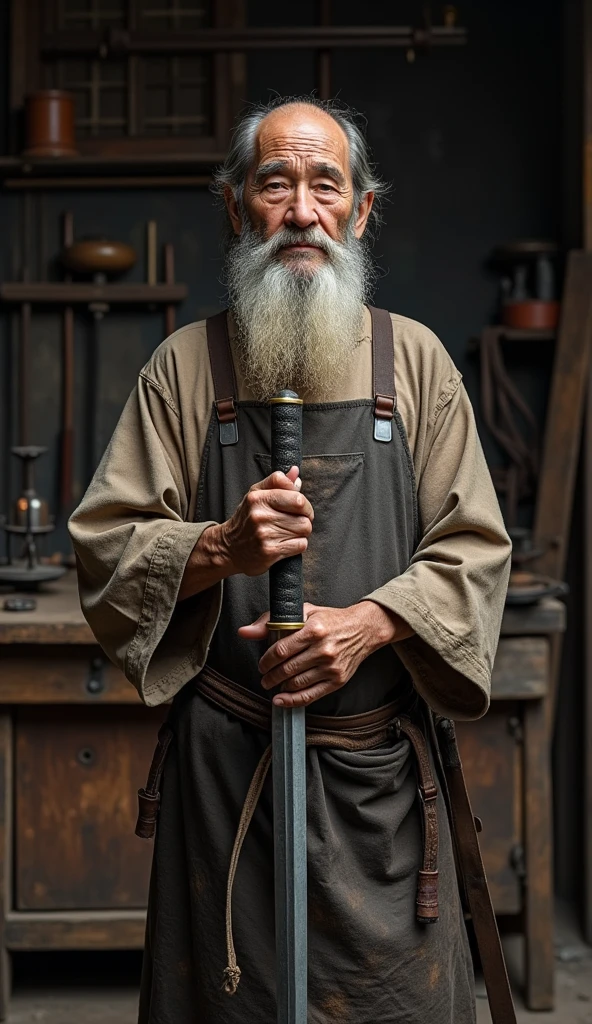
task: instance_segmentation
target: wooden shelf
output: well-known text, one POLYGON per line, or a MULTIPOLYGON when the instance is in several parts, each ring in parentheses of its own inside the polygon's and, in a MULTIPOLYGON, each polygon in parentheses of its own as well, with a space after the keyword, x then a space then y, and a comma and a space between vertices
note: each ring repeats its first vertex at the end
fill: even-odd
POLYGON ((0 156, 0 180, 7 189, 57 188, 151 187, 189 187, 193 188, 208 187, 212 180, 212 169, 224 159, 223 152, 202 152, 144 156, 140 154, 132 157, 123 155, 98 156, 81 154, 73 157, 63 157, 35 159, 24 156, 0 156))
POLYGON ((61 32, 46 35, 41 42, 42 51, 46 57, 66 56, 71 54, 101 57, 142 53, 157 54, 168 53, 239 52, 247 50, 305 48, 310 49, 371 48, 451 46, 466 45, 468 31, 462 26, 434 26, 419 29, 409 25, 347 26, 302 26, 249 28, 237 29, 213 28, 182 32, 167 32, 165 36, 153 33, 130 32, 124 29, 112 29, 108 33, 91 31, 61 32))
POLYGON ((97 285, 90 283, 51 282, 10 282, 0 284, 0 300, 7 303, 26 303, 50 305, 86 305, 96 302, 102 302, 113 305, 164 304, 176 304, 182 302, 187 296, 187 286, 183 284, 164 284, 150 285, 142 283, 114 284, 97 285))

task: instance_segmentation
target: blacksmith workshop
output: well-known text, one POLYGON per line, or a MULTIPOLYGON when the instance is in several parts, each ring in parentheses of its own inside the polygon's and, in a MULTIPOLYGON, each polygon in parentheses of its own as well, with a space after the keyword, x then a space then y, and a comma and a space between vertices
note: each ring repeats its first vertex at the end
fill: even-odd
POLYGON ((414 0, 304 0, 288 6, 265 0, 0 0, 0 1021, 9 1024, 554 1024, 592 1024, 592 0, 466 0, 458 5, 414 0))

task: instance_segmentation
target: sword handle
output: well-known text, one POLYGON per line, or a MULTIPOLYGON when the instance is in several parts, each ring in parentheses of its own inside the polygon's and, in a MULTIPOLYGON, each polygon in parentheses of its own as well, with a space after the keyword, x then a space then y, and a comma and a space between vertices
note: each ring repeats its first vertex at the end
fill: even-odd
MULTIPOLYGON (((292 466, 297 465, 300 469, 302 457, 302 401, 293 391, 282 391, 271 399, 271 471, 279 471, 287 473, 292 466)), ((302 556, 298 555, 278 561, 269 569, 270 581, 270 629, 294 629, 301 628, 303 621, 303 591, 302 556)))
MULTIPOLYGON (((307 910, 306 839, 306 744, 305 707, 285 708, 272 705, 272 762, 274 829, 275 912, 277 992, 277 1024, 307 1024, 307 910)), ((303 625, 303 596, 302 555, 279 561, 270 568, 270 609, 269 638, 271 643, 303 625)), ((301 468, 302 448, 302 402, 294 392, 282 391, 271 400, 271 457, 272 471, 288 472, 294 464, 301 468)))

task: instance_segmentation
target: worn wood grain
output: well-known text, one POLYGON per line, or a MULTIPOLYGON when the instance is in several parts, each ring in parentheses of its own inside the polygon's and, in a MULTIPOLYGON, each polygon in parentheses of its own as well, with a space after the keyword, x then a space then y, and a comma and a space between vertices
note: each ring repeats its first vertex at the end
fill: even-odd
POLYGON ((492 700, 515 698, 527 700, 541 698, 547 693, 549 685, 549 641, 543 637, 522 636, 524 637, 504 637, 500 639, 492 675, 492 700))
POLYGON ((108 911, 92 913, 77 912, 65 913, 11 913, 6 923, 7 942, 10 950, 63 950, 142 949, 144 944, 145 922, 145 911, 108 911))
POLYGON ((551 815, 550 717, 545 701, 537 701, 524 706, 525 842, 527 881, 525 893, 525 944, 526 1004, 530 1010, 551 1010, 554 1004, 554 977, 552 848, 551 815))
POLYGON ((501 636, 523 635, 546 635, 550 633, 564 632, 566 628, 566 608, 564 603, 554 598, 546 598, 532 605, 516 606, 506 606, 503 616, 501 631, 501 636))
POLYGON ((134 687, 128 682, 123 673, 107 660, 100 648, 71 645, 53 645, 46 647, 39 645, 20 645, 0 648, 0 704, 139 704, 140 699, 134 687))
POLYGON ((499 914, 517 914, 522 908, 522 891, 520 879, 513 865, 514 853, 523 843, 522 824, 523 805, 522 788, 522 756, 520 744, 520 708, 518 704, 502 703, 493 706, 484 718, 476 722, 460 722, 456 724, 459 747, 473 812, 483 820, 483 832, 480 838, 484 863, 495 911, 499 914))
POLYGON ((107 705, 91 708, 62 707, 18 708, 15 729, 16 755, 16 805, 15 828, 17 851, 15 878, 15 905, 18 910, 38 910, 142 908, 146 905, 152 846, 134 836, 138 788, 144 785, 156 741, 158 727, 167 709, 119 707, 116 714, 107 705))
POLYGON ((78 596, 76 573, 70 570, 65 576, 51 584, 47 584, 35 596, 37 606, 35 610, 30 612, 12 612, 4 610, 0 604, 0 644, 36 643, 41 644, 92 644, 96 645, 96 641, 82 613, 78 596))
POLYGON ((592 345, 592 252, 572 251, 569 255, 561 309, 561 317, 546 421, 534 526, 535 547, 544 547, 544 552, 536 562, 537 570, 560 580, 564 576, 576 474, 592 345))

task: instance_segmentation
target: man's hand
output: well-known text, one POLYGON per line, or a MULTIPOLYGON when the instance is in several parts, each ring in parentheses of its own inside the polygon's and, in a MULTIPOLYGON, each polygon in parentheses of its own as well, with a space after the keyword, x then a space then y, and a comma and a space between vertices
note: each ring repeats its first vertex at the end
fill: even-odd
POLYGON ((275 472, 261 482, 252 486, 245 496, 231 519, 221 525, 221 541, 233 566, 234 573, 242 573, 248 576, 263 575, 276 561, 306 552, 314 514, 311 504, 300 492, 301 482, 298 475, 298 467, 292 467, 288 474, 275 472))
MULTIPOLYGON (((267 690, 281 685, 282 693, 273 697, 273 703, 286 707, 294 707, 309 704, 344 686, 354 674, 361 662, 377 649, 391 642, 401 640, 413 635, 413 630, 398 616, 372 601, 363 601, 347 608, 321 607, 309 604, 305 605, 306 624, 302 629, 277 641, 261 658, 259 668, 263 674, 262 685, 267 690)), ((245 639, 260 640, 266 636, 269 613, 265 613, 255 623, 239 628, 239 635, 245 639)))
POLYGON ((182 600, 208 588, 226 577, 240 573, 250 576, 263 575, 276 561, 306 552, 314 514, 311 504, 300 492, 301 484, 298 467, 293 466, 287 474, 276 472, 251 487, 230 519, 224 523, 211 526, 204 531, 189 558, 180 588, 178 600, 182 600))

